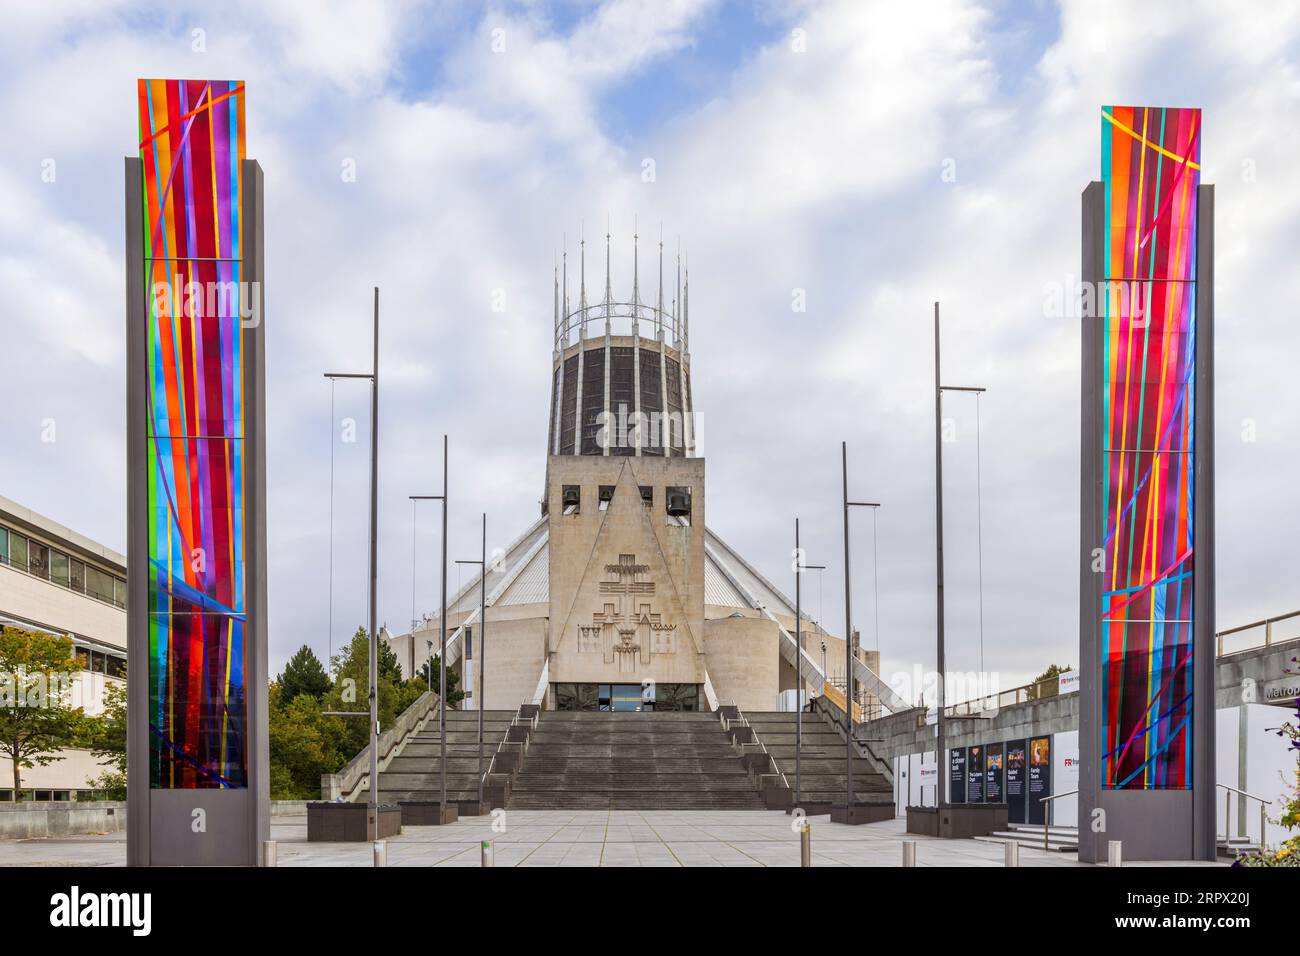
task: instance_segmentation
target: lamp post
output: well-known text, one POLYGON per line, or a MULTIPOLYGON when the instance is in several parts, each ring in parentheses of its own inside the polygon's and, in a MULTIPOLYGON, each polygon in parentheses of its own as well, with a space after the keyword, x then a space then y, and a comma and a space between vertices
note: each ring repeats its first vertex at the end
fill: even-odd
MULTIPOLYGON (((795 524, 796 632, 796 737, 794 806, 799 807, 801 791, 801 756, 803 693, 802 664, 803 649, 801 627, 802 618, 801 605, 801 581, 803 572, 808 569, 825 570, 825 565, 809 565, 805 563, 804 556, 800 547, 799 519, 795 518, 795 524)), ((823 663, 823 680, 825 679, 824 662, 823 663)), ((826 648, 823 642, 823 653, 826 648)))
MULTIPOLYGON (((477 560, 458 560, 456 564, 478 565, 480 569, 480 605, 478 618, 480 651, 476 666, 478 687, 476 703, 478 714, 477 729, 478 743, 478 795, 479 811, 481 815, 484 793, 483 754, 484 732, 484 680, 486 601, 485 595, 486 563, 486 513, 482 517, 481 558, 477 560)), ((467 646, 472 649, 472 638, 467 646)))
POLYGON ((853 777, 853 714, 854 688, 851 589, 849 529, 849 508, 854 507, 880 508, 880 503, 850 501, 848 497, 847 464, 847 443, 842 441, 842 475, 845 585, 845 624, 846 664, 845 709, 847 782, 845 823, 853 823, 854 784, 853 777))
POLYGON ((368 824, 373 834, 378 835, 377 809, 378 765, 377 622, 377 508, 378 484, 379 325, 379 288, 373 287, 373 348, 371 373, 324 373, 327 379, 369 379, 372 385, 371 406, 371 422, 369 580, 368 593, 369 617, 369 719, 370 723, 369 746, 368 824))
POLYGON ((945 760, 945 692, 946 688, 944 624, 943 494, 942 479, 942 395, 944 391, 964 392, 977 394, 985 391, 983 387, 947 386, 941 385, 940 340, 940 321, 939 302, 934 303, 935 456, 936 478, 936 567, 938 700, 936 730, 937 807, 941 808, 945 800, 950 769, 945 760))
POLYGON ((440 647, 439 699, 440 760, 440 814, 445 814, 447 809, 446 755, 446 633, 447 529, 448 479, 448 440, 444 434, 443 457, 443 492, 439 495, 417 495, 409 496, 411 500, 439 500, 442 504, 441 527, 440 595, 440 628, 441 632, 440 647))

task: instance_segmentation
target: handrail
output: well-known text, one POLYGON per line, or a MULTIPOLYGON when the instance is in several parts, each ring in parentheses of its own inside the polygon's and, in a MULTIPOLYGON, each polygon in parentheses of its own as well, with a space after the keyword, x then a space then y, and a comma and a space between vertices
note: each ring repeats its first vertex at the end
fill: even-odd
MULTIPOLYGON (((1231 833, 1231 797, 1234 792, 1241 797, 1253 799, 1260 804, 1260 850, 1266 849, 1266 828, 1267 820, 1266 809, 1272 802, 1259 796, 1228 785, 1216 782, 1215 786, 1225 790, 1225 822, 1224 843, 1230 845, 1232 840, 1231 833)), ((1248 834, 1243 834, 1239 825, 1238 832, 1239 841, 1248 840, 1248 834)))
POLYGON ((482 782, 486 785, 489 777, 493 772, 496 760, 505 747, 509 744, 515 744, 523 749, 527 746, 523 743, 509 740, 509 729, 519 725, 523 720, 529 720, 532 729, 536 729, 538 718, 536 714, 530 718, 523 718, 522 713, 523 707, 531 703, 525 699, 521 703, 512 717, 510 725, 489 762, 488 766, 482 776, 482 782))
MULTIPOLYGON (((379 753, 377 761, 380 770, 384 769, 395 753, 440 705, 437 694, 431 691, 425 691, 378 737, 379 753)), ((322 799, 329 802, 340 799, 347 801, 355 794, 369 774, 369 743, 338 772, 333 774, 323 774, 321 779, 322 799)))
POLYGON ((1059 685, 1059 677, 1052 677, 1047 679, 959 702, 945 706, 945 718, 954 718, 975 716, 986 711, 1028 702, 1077 693, 1077 691, 1068 691, 1063 695, 1056 689, 1059 685))
MULTIPOLYGON (((1054 794, 1039 798, 1039 802, 1045 804, 1060 798, 1068 796, 1077 795, 1080 790, 1076 789, 1058 794, 1054 794)), ((1049 851, 1049 826, 1047 809, 1045 806, 1044 811, 1044 851, 1049 851)))
MULTIPOLYGON (((1300 610, 1263 619, 1221 631, 1216 634, 1216 657, 1229 656, 1262 647, 1269 647, 1274 645, 1273 626, 1278 623, 1300 617, 1300 610), (1225 652, 1223 638, 1258 628, 1264 627, 1263 641, 1254 643, 1225 652)), ((1275 643, 1284 643, 1300 639, 1300 635, 1285 638, 1275 643)))
MULTIPOLYGON (((783 771, 767 749, 761 738, 753 729, 747 718, 745 717, 741 708, 733 703, 736 709, 737 716, 733 721, 739 721, 741 725, 750 728, 755 743, 757 742, 765 756, 767 756, 772 766, 776 771, 786 789, 790 789, 788 781, 783 771)), ((729 730, 733 720, 721 715, 720 720, 725 731, 729 730)), ((742 752, 745 744, 741 744, 742 752)))

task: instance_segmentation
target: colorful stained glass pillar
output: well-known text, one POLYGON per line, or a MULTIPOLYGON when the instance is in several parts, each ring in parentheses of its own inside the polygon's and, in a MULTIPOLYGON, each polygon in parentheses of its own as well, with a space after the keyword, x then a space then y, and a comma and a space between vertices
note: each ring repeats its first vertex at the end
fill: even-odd
POLYGON ((132 865, 256 865, 269 831, 267 684, 263 275, 263 178, 260 166, 245 156, 245 86, 239 81, 141 80, 138 85, 138 154, 125 160, 128 462, 128 862, 132 865))
POLYGON ((1215 859, 1214 640, 1215 615, 1213 373, 1213 186, 1200 182, 1201 113, 1199 109, 1107 106, 1100 111, 1102 178, 1084 189, 1082 207, 1082 397, 1080 579, 1080 715, 1079 856, 1081 861, 1104 862, 1110 840, 1122 840, 1125 860, 1215 859))

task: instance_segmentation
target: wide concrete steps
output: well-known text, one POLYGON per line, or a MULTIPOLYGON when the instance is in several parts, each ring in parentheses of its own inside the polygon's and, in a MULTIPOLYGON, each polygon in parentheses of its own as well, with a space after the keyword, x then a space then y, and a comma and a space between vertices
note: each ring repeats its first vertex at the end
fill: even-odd
MULTIPOLYGON (((803 804, 844 803, 847 790, 846 746, 843 737, 818 714, 803 714, 801 732, 795 724, 799 716, 791 712, 746 712, 745 718, 792 790, 795 784, 796 748, 799 756, 799 793, 803 804)), ((856 803, 875 804, 893 803, 892 783, 866 758, 856 755, 853 762, 854 799, 856 803)))
POLYGON ((1006 831, 998 831, 985 836, 977 836, 973 838, 981 842, 1004 843, 1010 840, 1017 842, 1024 846, 1052 852, 1078 852, 1078 828, 1051 826, 1047 827, 1047 840, 1044 844, 1044 831, 1041 825, 1011 823, 1006 831))
MULTIPOLYGON (((436 718, 410 737, 401 750, 379 774, 379 799, 381 803, 434 802, 441 800, 442 786, 441 759, 442 743, 436 718)), ((469 711, 449 711, 446 716, 447 756, 446 782, 448 801, 474 801, 478 798, 479 778, 478 712, 469 711)), ((482 768, 487 769, 515 715, 508 711, 484 711, 483 716, 482 768)))
POLYGON ((715 716, 707 713, 659 713, 543 712, 531 737, 523 765, 512 786, 510 808, 598 809, 763 809, 756 785, 715 716))

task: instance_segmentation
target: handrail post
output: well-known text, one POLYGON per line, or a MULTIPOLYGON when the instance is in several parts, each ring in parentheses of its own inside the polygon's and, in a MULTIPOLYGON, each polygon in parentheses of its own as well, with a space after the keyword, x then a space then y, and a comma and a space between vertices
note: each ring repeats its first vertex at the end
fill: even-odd
POLYGON ((1263 852, 1266 850, 1266 806, 1263 801, 1260 801, 1260 824, 1261 828, 1260 841, 1260 851, 1263 852))

